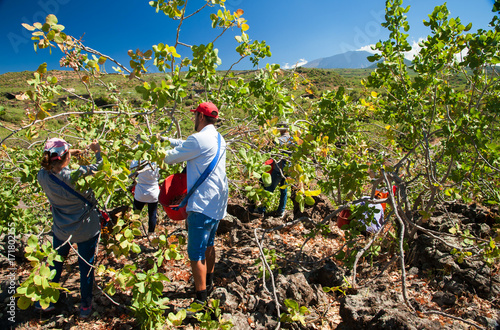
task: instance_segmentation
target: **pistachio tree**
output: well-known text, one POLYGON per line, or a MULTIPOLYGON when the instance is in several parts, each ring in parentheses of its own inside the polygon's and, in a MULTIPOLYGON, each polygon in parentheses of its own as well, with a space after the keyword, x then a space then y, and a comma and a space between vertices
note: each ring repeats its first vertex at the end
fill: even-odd
MULTIPOLYGON (((404 53, 411 49, 407 40, 409 27, 401 0, 387 0, 384 26, 390 31, 389 39, 378 43, 372 61, 378 61, 377 67, 364 82, 365 96, 357 102, 344 88, 324 91, 312 100, 299 99, 298 89, 303 86, 309 94, 314 89, 302 75, 274 64, 259 65, 272 54, 266 41, 251 40, 243 9, 232 12, 225 7, 223 0, 207 0, 195 10, 182 0, 148 2, 157 13, 179 23, 175 40, 152 45, 150 49, 128 51, 129 63, 125 65, 106 55, 85 45, 78 37, 67 35, 64 27, 53 14, 48 16, 45 21, 23 26, 33 34, 35 51, 62 51, 61 65, 74 71, 81 84, 82 94, 64 88, 43 63, 28 82, 31 105, 23 122, 13 128, 1 142, 2 187, 0 193, 6 202, 0 206, 0 223, 14 221, 20 233, 48 230, 51 221, 48 205, 35 178, 46 137, 60 136, 81 149, 94 139, 98 139, 103 150, 103 161, 95 175, 74 180, 78 188, 93 188, 102 207, 108 210, 129 203, 130 160, 156 162, 162 169, 162 178, 180 171, 180 165, 168 166, 162 162, 169 145, 161 136, 185 137, 192 132, 190 114, 192 102, 211 101, 219 107, 221 120, 216 124, 228 143, 228 176, 230 180, 230 198, 242 198, 259 205, 273 204, 273 196, 262 188, 268 180, 266 159, 287 160, 286 183, 295 203, 303 210, 321 194, 333 202, 335 210, 313 229, 312 235, 325 233, 329 221, 364 195, 374 195, 376 189, 387 189, 388 199, 375 201, 388 203, 391 211, 386 220, 401 230, 393 237, 402 256, 402 270, 404 275, 404 240, 413 238, 430 216, 438 203, 448 200, 474 201, 493 204, 499 202, 498 75, 500 24, 495 15, 491 29, 474 32, 458 18, 450 18, 445 5, 437 7, 425 23, 432 30, 409 68, 404 62, 404 53), (210 16, 210 28, 221 32, 214 38, 192 46, 183 41, 181 27, 195 15, 210 16), (117 87, 106 79, 105 64, 110 64, 116 72, 128 77, 140 99, 140 104, 117 92, 117 87), (218 48, 218 39, 233 36, 234 50, 241 58, 226 71, 217 70, 221 62, 218 48), (286 147, 280 145, 278 124, 287 122, 292 143, 286 147), (232 70, 233 66, 243 60, 249 61, 254 69, 245 75, 232 70), (102 107, 96 100, 96 86, 104 87, 108 104, 102 107), (456 75, 465 77, 468 83, 465 89, 457 89, 451 82, 456 75), (63 93, 69 95, 61 112, 54 100, 63 93), (149 80, 150 67, 161 73, 161 78, 149 80)), ((97 272, 112 279, 105 289, 108 294, 138 288, 132 307, 145 327, 155 327, 167 322, 163 314, 166 301, 161 297, 162 283, 166 278, 132 265, 119 269, 107 269, 101 265, 97 272)), ((106 252, 124 256, 138 249, 133 238, 140 234, 137 216, 125 215, 110 232, 109 242, 119 242, 106 252)), ((152 264, 158 270, 167 256, 179 256, 164 234, 155 244, 160 248, 152 264)), ((486 245, 477 240, 475 249, 493 261, 498 259, 498 248, 492 239, 486 245)), ((352 244, 353 253, 343 255, 352 260, 368 249, 352 244)), ((352 235, 360 233, 353 227, 350 231, 352 235)), ((22 299, 24 308, 28 306, 28 299, 22 299)), ((170 322, 180 322, 175 315, 170 322)))

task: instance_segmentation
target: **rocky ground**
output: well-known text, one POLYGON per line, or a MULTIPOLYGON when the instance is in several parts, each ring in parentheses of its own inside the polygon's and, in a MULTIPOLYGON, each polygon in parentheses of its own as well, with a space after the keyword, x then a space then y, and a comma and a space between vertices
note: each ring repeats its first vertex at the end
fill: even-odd
MULTIPOLYGON (((210 298, 220 300, 224 318, 231 320, 237 329, 275 329, 278 325, 276 300, 281 305, 280 312, 284 311, 284 299, 294 299, 301 306, 307 306, 309 313, 305 317, 305 326, 298 323, 280 323, 281 328, 301 329, 500 329, 500 278, 499 265, 488 266, 479 259, 459 263, 450 255, 448 247, 441 241, 421 233, 409 246, 406 255, 406 288, 410 302, 415 311, 408 309, 403 300, 401 274, 398 257, 390 249, 374 258, 362 258, 357 268, 357 288, 348 287, 353 273, 333 256, 346 244, 344 233, 332 222, 328 223, 330 233, 309 238, 304 237, 333 210, 327 201, 318 200, 315 206, 301 213, 297 208, 283 219, 268 217, 262 219, 252 218, 245 210, 246 203, 232 201, 228 209, 230 215, 220 223, 216 245, 218 252, 218 262, 216 266, 215 289, 210 298), (258 244, 267 249, 276 251, 276 266, 273 276, 264 281, 259 275, 259 248, 258 244), (339 288, 326 293, 324 288, 339 288), (307 218, 311 220, 295 221, 307 218)), ((136 321, 126 309, 130 302, 131 292, 123 292, 112 297, 114 302, 110 301, 97 286, 94 290, 94 312, 89 321, 78 319, 79 288, 79 274, 75 255, 71 254, 63 273, 63 286, 70 289, 72 293, 62 295, 54 312, 45 315, 31 309, 16 311, 16 324, 11 328, 24 329, 133 329, 138 327, 136 321)), ((473 205, 450 204, 441 206, 425 227, 437 231, 446 231, 458 224, 485 239, 495 235, 493 229, 496 210, 485 210, 473 205)), ((187 307, 193 298, 191 274, 188 262, 183 260, 165 262, 162 271, 172 282, 165 283, 164 296, 169 298, 171 310, 187 307)), ((143 252, 128 258, 115 258, 100 252, 99 261, 108 267, 119 267, 134 260, 144 260, 155 251, 146 237, 137 238, 143 252)), ((0 296, 1 330, 13 325, 7 321, 8 296, 7 265, 2 264, 2 292, 0 296)), ((162 219, 157 230, 169 233, 184 230, 184 222, 173 222, 162 219)), ((30 267, 26 261, 19 257, 16 268, 20 280, 28 276, 30 267)), ((453 244, 461 245, 452 234, 443 238, 453 244)), ((107 279, 96 277, 96 284, 103 288, 107 279)), ((180 328, 197 328, 196 322, 190 322, 180 328)), ((360 244, 371 237, 360 236, 360 244)))

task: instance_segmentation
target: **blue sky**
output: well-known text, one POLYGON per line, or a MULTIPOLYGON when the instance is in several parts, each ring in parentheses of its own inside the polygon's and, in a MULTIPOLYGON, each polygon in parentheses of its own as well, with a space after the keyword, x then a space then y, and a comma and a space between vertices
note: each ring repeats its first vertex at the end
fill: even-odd
MULTIPOLYGON (((81 38, 87 46, 97 50, 128 66, 129 58, 126 51, 139 48, 144 51, 161 42, 171 45, 175 42, 177 22, 173 22, 161 12, 157 13, 148 4, 149 0, 124 0, 120 1, 100 0, 0 0, 0 74, 13 71, 36 70, 39 64, 47 61, 49 69, 59 69, 60 50, 54 49, 51 55, 47 50, 34 51, 30 35, 20 23, 44 22, 45 16, 50 13, 56 15, 68 34, 81 38)), ((349 50, 367 49, 369 45, 387 39, 387 31, 379 25, 384 21, 385 0, 313 0, 307 1, 289 0, 285 1, 269 0, 226 0, 226 7, 232 10, 243 9, 250 28, 247 32, 252 40, 264 40, 270 45, 273 56, 264 62, 277 63, 284 67, 342 53, 349 50)), ((492 10, 493 0, 449 0, 447 4, 452 17, 460 17, 463 23, 473 23, 473 30, 480 28, 486 29, 493 16, 492 10)), ((214 9, 208 8, 184 23, 181 30, 181 41, 190 45, 211 42, 218 32, 211 29, 208 15, 214 9)), ((422 22, 436 5, 441 5, 445 0, 404 0, 403 5, 412 7, 407 15, 410 26, 410 41, 416 41, 429 35, 429 30, 422 22)), ((234 50, 237 45, 232 33, 216 41, 222 63, 219 69, 227 69, 239 58, 234 50)), ((187 12, 191 13, 203 4, 204 0, 189 0, 187 12)), ((233 69, 251 69, 251 64, 246 60, 233 69)), ((188 49, 181 47, 177 50, 183 57, 191 55, 188 49)), ((111 64, 106 64, 107 71, 112 73, 111 64)))

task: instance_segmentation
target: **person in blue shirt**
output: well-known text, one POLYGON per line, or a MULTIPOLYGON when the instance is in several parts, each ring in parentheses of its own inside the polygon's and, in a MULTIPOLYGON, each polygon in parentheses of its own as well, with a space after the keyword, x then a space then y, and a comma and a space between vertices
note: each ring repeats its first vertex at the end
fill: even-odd
MULTIPOLYGON (((77 155, 81 151, 76 149, 69 149, 70 145, 65 140, 58 138, 51 138, 46 142, 41 163, 42 167, 38 173, 37 178, 39 183, 50 202, 53 220, 52 230, 53 234, 53 246, 64 259, 69 254, 70 244, 77 243, 79 255, 80 283, 81 299, 80 316, 84 318, 90 316, 92 309, 92 292, 94 276, 93 264, 95 251, 98 241, 101 225, 101 213, 95 206, 97 202, 91 189, 84 191, 77 191, 86 199, 94 203, 89 205, 66 189, 60 184, 52 179, 51 174, 74 190, 73 176, 92 175, 102 161, 100 145, 96 140, 87 147, 94 152, 96 157, 96 163, 88 166, 84 165, 75 170, 71 170, 69 166, 72 154, 77 155)), ((56 270, 56 274, 52 281, 58 283, 61 277, 63 262, 54 262, 54 267, 50 268, 56 270)), ((52 304, 43 311, 50 311, 56 307, 52 304)), ((34 308, 43 310, 38 302, 34 308)))
POLYGON ((195 183, 212 161, 220 147, 219 160, 208 176, 194 192, 189 199, 187 204, 188 246, 188 254, 194 279, 196 295, 196 300, 201 303, 205 302, 213 287, 213 277, 216 255, 214 245, 216 231, 220 220, 226 216, 228 200, 228 181, 226 175, 226 141, 221 136, 221 146, 218 145, 219 134, 214 126, 219 114, 219 110, 213 103, 203 102, 195 109, 191 110, 195 117, 195 133, 191 135, 185 140, 168 138, 174 149, 168 150, 164 160, 167 165, 186 161, 187 189, 191 190, 195 183))
MULTIPOLYGON (((279 187, 280 189, 280 195, 278 207, 274 212, 269 212, 268 214, 275 217, 282 218, 285 216, 288 189, 284 172, 287 165, 287 160, 283 158, 279 160, 270 159, 269 162, 272 168, 270 173, 271 177, 271 184, 268 186, 264 186, 264 189, 272 193, 279 187)), ((288 125, 280 122, 279 126, 280 136, 278 139, 280 148, 284 148, 292 144, 292 139, 288 132, 288 125)), ((263 217, 266 213, 266 207, 263 206, 256 208, 252 204, 249 209, 251 215, 258 217, 263 217)), ((287 150, 281 151, 287 156, 291 152, 287 150)))

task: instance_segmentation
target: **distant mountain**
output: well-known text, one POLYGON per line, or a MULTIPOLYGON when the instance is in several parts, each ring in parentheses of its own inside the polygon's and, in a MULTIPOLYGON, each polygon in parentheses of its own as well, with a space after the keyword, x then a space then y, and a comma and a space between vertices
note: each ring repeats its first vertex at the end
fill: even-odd
MULTIPOLYGON (((351 69, 372 68, 376 67, 376 63, 369 62, 367 57, 373 55, 372 53, 365 51, 349 51, 344 53, 335 55, 329 57, 316 59, 309 62, 302 67, 307 68, 319 68, 323 69, 344 68, 351 69)), ((411 64, 411 61, 405 60, 407 65, 411 64)))

